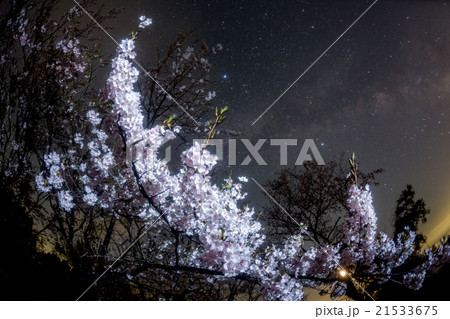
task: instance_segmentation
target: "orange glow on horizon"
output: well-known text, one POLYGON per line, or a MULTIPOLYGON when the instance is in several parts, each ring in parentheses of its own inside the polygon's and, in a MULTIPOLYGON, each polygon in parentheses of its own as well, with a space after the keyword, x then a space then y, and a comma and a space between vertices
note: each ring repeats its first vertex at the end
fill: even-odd
POLYGON ((424 234, 426 235, 427 239, 427 243, 430 247, 431 246, 438 242, 445 235, 450 233, 450 214, 445 214, 448 215, 438 223, 432 226, 431 225, 427 225, 431 227, 424 227, 424 234))

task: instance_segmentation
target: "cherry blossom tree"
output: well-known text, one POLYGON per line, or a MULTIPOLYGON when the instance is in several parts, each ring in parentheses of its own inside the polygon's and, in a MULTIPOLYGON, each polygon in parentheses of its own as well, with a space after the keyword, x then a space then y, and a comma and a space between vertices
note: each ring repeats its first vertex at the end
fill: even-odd
MULTIPOLYGON (((342 240, 342 233, 340 227, 349 211, 347 206, 348 190, 353 182, 348 176, 348 161, 342 154, 338 160, 327 161, 326 165, 319 165, 314 162, 306 162, 301 166, 296 166, 279 171, 275 179, 265 183, 264 188, 272 198, 289 212, 289 216, 283 212, 278 205, 269 199, 269 203, 264 208, 264 213, 261 217, 262 222, 267 231, 267 237, 271 242, 279 244, 298 230, 298 223, 305 224, 313 238, 306 237, 305 241, 310 242, 314 241, 320 244, 328 244, 342 240)), ((362 185, 376 185, 375 176, 383 171, 379 169, 365 174, 358 169, 358 179, 362 185)))
MULTIPOLYGON (((246 196, 242 191, 243 176, 236 182, 228 177, 221 186, 212 183, 209 174, 217 159, 207 149, 211 133, 203 144, 195 143, 181 154, 179 170, 171 172, 166 163, 158 158, 158 149, 166 139, 174 139, 180 127, 171 127, 168 122, 147 129, 140 94, 134 89, 140 72, 133 66, 135 39, 124 39, 118 48, 107 83, 108 100, 114 101, 111 110, 102 117, 93 109, 86 113, 89 133, 66 153, 51 152, 45 156, 46 169, 35 178, 40 191, 52 194, 62 213, 69 213, 77 207, 108 212, 116 216, 126 215, 144 221, 146 226, 128 238, 117 241, 116 257, 131 251, 127 247, 141 240, 138 251, 134 250, 131 265, 118 267, 117 271, 124 271, 130 280, 139 282, 148 270, 166 291, 158 297, 171 298, 181 292, 167 284, 180 279, 190 283, 179 286, 185 299, 193 298, 201 289, 187 279, 186 274, 201 274, 209 283, 220 277, 226 281, 237 280, 253 283, 261 296, 266 299, 298 300, 303 298, 303 287, 324 287, 334 298, 346 295, 371 296, 367 290, 372 282, 381 282, 395 278, 414 289, 419 288, 427 272, 447 262, 450 254, 446 239, 438 248, 423 251, 427 259, 408 272, 400 274, 394 273, 413 253, 414 232, 406 229, 394 239, 377 230, 377 218, 372 205, 372 197, 368 186, 358 186, 356 163, 352 158, 351 180, 346 203, 348 211, 343 223, 339 225, 343 238, 338 242, 309 247, 304 244, 309 229, 300 223, 297 231, 280 245, 265 246, 265 233, 256 219, 254 209, 238 203, 246 196), (145 156, 136 157, 129 168, 126 164, 127 149, 136 140, 145 140, 145 156)), ((226 109, 216 112, 216 125, 220 122, 226 109)))
MULTIPOLYGON (((353 159, 345 204, 347 211, 337 229, 341 236, 338 241, 314 242, 309 236, 308 224, 301 224, 278 243, 270 241, 253 208, 241 204, 245 196, 243 185, 248 181, 246 177, 227 178, 220 185, 212 182, 211 171, 218 161, 207 149, 228 108, 208 113, 214 93, 207 88, 210 65, 206 58, 210 51, 205 45, 182 48, 186 35, 181 35, 170 48, 166 58, 158 58, 156 68, 148 67, 149 73, 160 85, 151 81, 134 66, 136 37, 145 37, 144 29, 151 25, 151 19, 141 16, 137 31, 119 43, 105 90, 90 90, 95 73, 104 63, 96 45, 89 42, 86 32, 94 27, 93 21, 84 26, 77 18, 83 13, 76 6, 58 21, 48 18, 55 2, 16 2, 2 23, 3 32, 0 74, 2 78, 1 100, 5 108, 1 110, 1 186, 12 190, 40 226, 40 236, 49 238, 52 246, 75 271, 85 274, 80 284, 98 282, 84 297, 91 298, 124 298, 113 293, 118 282, 141 299, 236 299, 299 300, 304 298, 304 288, 309 287, 328 292, 334 298, 346 295, 355 299, 373 294, 372 285, 394 279, 413 289, 418 289, 429 272, 449 261, 448 237, 441 244, 423 252, 407 269, 398 272, 412 254, 415 233, 407 228, 393 239, 377 230, 377 218, 373 208, 370 189, 357 180, 358 173, 353 159), (205 141, 187 146, 175 168, 171 167, 159 156, 159 148, 168 139, 183 138, 183 132, 205 132, 205 141), (187 112, 203 119, 212 113, 207 125, 195 126, 174 101, 180 101, 187 112), (127 155, 133 154, 134 143, 144 143, 143 152, 132 158, 131 165, 127 165, 127 155)), ((99 23, 112 16, 97 13, 93 15, 99 23)), ((211 48, 211 54, 221 49, 221 45, 211 48)), ((91 2, 82 2, 88 8, 91 2)))
MULTIPOLYGON (((74 7, 58 19, 52 14, 58 1, 12 1, 8 13, 2 18, 1 65, 2 86, 1 91, 1 101, 5 108, 0 108, 1 116, 1 187, 8 191, 12 190, 34 220, 41 246, 50 247, 76 271, 81 274, 86 273, 85 286, 92 282, 96 269, 103 269, 103 265, 109 263, 108 255, 117 251, 116 241, 122 236, 137 236, 144 226, 140 220, 128 214, 115 215, 105 209, 101 211, 78 206, 66 214, 64 208, 71 207, 71 194, 61 190, 59 202, 47 192, 35 192, 35 175, 45 168, 54 159, 49 154, 49 150, 57 150, 61 154, 70 151, 85 139, 85 135, 91 133, 86 124, 88 119, 95 121, 96 114, 110 112, 110 101, 104 98, 106 90, 98 91, 93 84, 99 68, 109 61, 100 54, 97 25, 91 20, 81 22, 81 8, 74 7)), ((220 50, 220 45, 206 51, 203 43, 201 53, 186 47, 187 40, 178 36, 174 51, 190 52, 190 58, 184 54, 175 64, 180 71, 175 76, 167 73, 162 64, 150 71, 159 81, 165 90, 174 96, 182 85, 188 69, 197 81, 186 89, 186 95, 198 91, 194 114, 203 114, 215 92, 206 91, 207 74, 212 66, 206 60, 208 55, 220 50), (191 69, 202 69, 201 74, 191 69), (164 82, 166 75, 170 80, 164 82)), ((81 1, 83 8, 90 10, 93 17, 103 25, 120 11, 114 10, 104 14, 95 9, 95 3, 91 1, 81 1)), ((159 107, 165 111, 152 116, 152 121, 165 118, 165 114, 171 110, 175 112, 171 103, 162 102, 159 107)), ((145 88, 146 96, 149 100, 159 100, 160 92, 155 89, 150 95, 145 88)), ((177 125, 186 126, 181 115, 171 121, 177 125)), ((65 177, 56 173, 54 182, 66 183, 65 177)), ((149 25, 151 20, 146 18, 140 22, 139 30, 149 25)), ((85 198, 92 204, 97 199, 88 191, 85 198)), ((172 68, 172 57, 167 57, 172 68)))
MULTIPOLYGON (((433 258, 433 266, 427 269, 424 274, 448 262, 446 237, 431 249, 423 251, 415 249, 416 233, 405 227, 395 232, 393 240, 384 232, 377 232, 377 218, 374 212, 368 183, 376 184, 374 177, 381 169, 366 174, 359 172, 354 156, 350 161, 351 165, 351 173, 347 174, 343 171, 341 162, 331 162, 323 167, 308 163, 303 169, 287 169, 280 172, 277 179, 266 184, 268 194, 289 211, 289 216, 275 204, 266 209, 268 216, 263 223, 270 229, 274 230, 267 235, 277 244, 284 238, 297 233, 295 227, 297 220, 306 226, 307 231, 304 235, 304 239, 314 245, 325 247, 321 252, 313 249, 314 253, 323 253, 319 260, 335 255, 330 250, 336 250, 335 260, 340 264, 336 269, 336 277, 345 287, 345 294, 354 299, 368 299, 367 291, 373 297, 388 284, 400 285, 414 289, 420 288, 425 277, 418 277, 419 269, 426 269, 426 258, 433 258), (366 186, 362 188, 357 186, 358 183, 366 186)), ((329 293, 336 297, 343 292, 333 286, 323 284, 324 277, 312 276, 309 287, 316 289, 321 293, 329 293)), ((313 269, 320 266, 315 264, 313 269)))
MULTIPOLYGON (((1 127, 0 142, 0 186, 2 197, 2 202, 10 202, 11 198, 3 198, 5 194, 15 195, 14 202, 23 207, 27 215, 33 218, 33 227, 37 235, 38 248, 52 251, 62 259, 68 261, 73 272, 78 274, 76 282, 83 288, 92 280, 84 273, 90 273, 89 267, 80 266, 77 250, 80 242, 77 238, 77 225, 72 222, 76 218, 74 214, 63 215, 56 210, 48 194, 35 192, 35 175, 45 167, 44 156, 51 149, 67 150, 74 142, 74 132, 85 125, 85 113, 95 104, 100 107, 97 89, 93 85, 96 72, 106 61, 99 52, 100 44, 89 39, 96 34, 94 21, 80 22, 81 12, 76 7, 59 15, 53 14, 57 1, 47 0, 43 1, 10 1, 7 12, 0 19, 1 31, 0 52, 0 76, 2 84, 0 88, 0 123, 1 127)), ((116 9, 105 14, 98 10, 91 14, 103 24, 117 14, 116 9)), ((82 1, 83 5, 88 8, 93 5, 92 1, 82 1)), ((85 216, 85 224, 91 224, 92 217, 85 216)), ((34 260, 42 260, 40 256, 35 256, 34 260)), ((50 260, 55 256, 43 260, 50 260)))

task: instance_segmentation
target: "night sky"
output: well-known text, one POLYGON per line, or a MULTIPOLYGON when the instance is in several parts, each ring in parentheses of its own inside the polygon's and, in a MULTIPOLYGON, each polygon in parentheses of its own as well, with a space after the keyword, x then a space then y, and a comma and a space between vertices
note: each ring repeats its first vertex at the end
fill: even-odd
MULTIPOLYGON (((381 0, 323 56, 321 60, 278 101, 255 125, 251 125, 262 112, 293 82, 371 5, 373 1, 185 1, 152 0, 142 1, 130 0, 126 2, 125 12, 112 23, 111 35, 117 39, 125 38, 136 27, 140 14, 153 18, 152 27, 140 35, 138 41, 138 61, 144 61, 156 47, 165 48, 174 40, 177 33, 187 29, 194 30, 193 39, 205 39, 210 46, 220 42, 225 49, 209 59, 215 66, 211 74, 218 97, 212 101, 219 107, 228 105, 230 110, 224 127, 242 132, 241 137, 256 141, 260 138, 297 138, 301 144, 306 137, 314 139, 325 161, 337 158, 342 152, 349 156, 355 151, 364 172, 381 167, 386 171, 377 179, 381 185, 373 190, 375 208, 380 219, 379 229, 390 233, 391 218, 396 198, 408 182, 412 184, 418 196, 424 198, 432 212, 424 229, 430 244, 450 228, 450 83, 450 4, 445 1, 381 0)), ((268 166, 257 166, 253 160, 249 166, 220 167, 225 172, 232 170, 233 177, 244 175, 262 182, 274 178, 273 173, 280 170, 278 149, 269 147, 267 141, 261 152, 268 166)), ((265 204, 260 192, 251 180, 247 186, 249 198, 257 209, 265 204)), ((98 1, 105 4, 105 9, 124 7, 124 1, 98 1)), ((289 164, 293 165, 300 150, 300 146, 289 148, 289 164)), ((104 49, 112 54, 115 49, 112 40, 104 38, 104 49)), ((238 143, 238 162, 243 160, 247 153, 243 145, 238 143)))

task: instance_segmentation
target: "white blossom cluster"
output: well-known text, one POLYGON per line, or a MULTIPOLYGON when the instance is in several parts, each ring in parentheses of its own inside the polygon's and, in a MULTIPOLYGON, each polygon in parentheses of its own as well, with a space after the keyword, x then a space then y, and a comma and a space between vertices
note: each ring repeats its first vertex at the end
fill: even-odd
POLYGON ((138 19, 140 20, 139 28, 143 29, 152 24, 152 19, 150 18, 144 17, 146 16, 142 16, 138 19))
POLYGON ((441 239, 439 243, 436 244, 431 248, 426 249, 421 255, 425 258, 425 262, 416 267, 412 272, 408 273, 403 276, 403 283, 412 289, 416 290, 421 288, 424 281, 428 272, 432 271, 438 267, 450 262, 450 247, 449 242, 450 236, 446 235, 445 237, 441 239))
POLYGON ((79 44, 79 40, 77 39, 73 40, 71 39, 67 41, 67 40, 64 39, 62 40, 56 44, 56 49, 58 49, 62 50, 64 54, 72 53, 76 56, 74 57, 79 57, 80 55, 79 44))
POLYGON ((80 50, 80 40, 76 39, 64 39, 55 44, 55 48, 63 53, 60 57, 53 62, 48 64, 47 67, 53 69, 58 73, 62 75, 65 80, 73 79, 75 73, 82 73, 86 70, 87 62, 83 60, 80 50))

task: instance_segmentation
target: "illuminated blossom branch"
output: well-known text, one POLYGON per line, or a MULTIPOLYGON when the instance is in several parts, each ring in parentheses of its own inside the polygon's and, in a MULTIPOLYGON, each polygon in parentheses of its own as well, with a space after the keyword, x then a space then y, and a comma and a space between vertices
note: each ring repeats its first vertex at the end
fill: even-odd
MULTIPOLYGON (((255 209, 238 204, 246 195, 242 190, 243 176, 237 183, 228 177, 220 187, 212 182, 209 174, 217 159, 206 150, 206 144, 196 143, 182 153, 180 167, 172 173, 166 163, 158 159, 158 149, 166 139, 173 139, 180 128, 170 129, 169 125, 157 125, 148 130, 145 126, 140 94, 134 89, 139 73, 130 60, 135 58, 135 39, 124 39, 118 48, 107 83, 108 98, 113 101, 112 110, 102 119, 94 108, 86 113, 90 134, 75 136, 73 148, 63 155, 53 152, 45 156, 46 170, 35 178, 39 190, 54 195, 62 212, 72 212, 76 207, 106 210, 118 215, 126 213, 154 225, 148 232, 157 243, 157 249, 148 242, 141 245, 141 250, 147 250, 143 267, 192 272, 233 279, 247 280, 257 284, 263 297, 270 300, 299 300, 303 298, 303 288, 327 285, 333 298, 347 294, 350 283, 339 276, 338 270, 342 266, 357 281, 363 282, 357 290, 365 286, 365 278, 382 282, 390 279, 413 252, 414 233, 407 230, 394 239, 376 230, 377 217, 372 205, 372 197, 368 187, 360 188, 355 184, 351 186, 347 203, 350 212, 340 229, 344 235, 342 242, 309 248, 304 245, 302 230, 279 246, 263 247, 265 237, 260 223, 255 219, 255 209), (135 159, 130 167, 126 166, 128 141, 146 140, 145 155, 135 159)), ((429 259, 403 276, 404 283, 412 288, 419 288, 427 272, 449 260, 449 249, 446 239, 441 246, 425 252, 429 259)), ((73 49, 74 42, 67 42, 59 44, 62 50, 73 49)), ((141 16, 141 29, 150 24, 150 20, 141 16)), ((139 274, 138 267, 130 274, 130 278, 139 274)))

